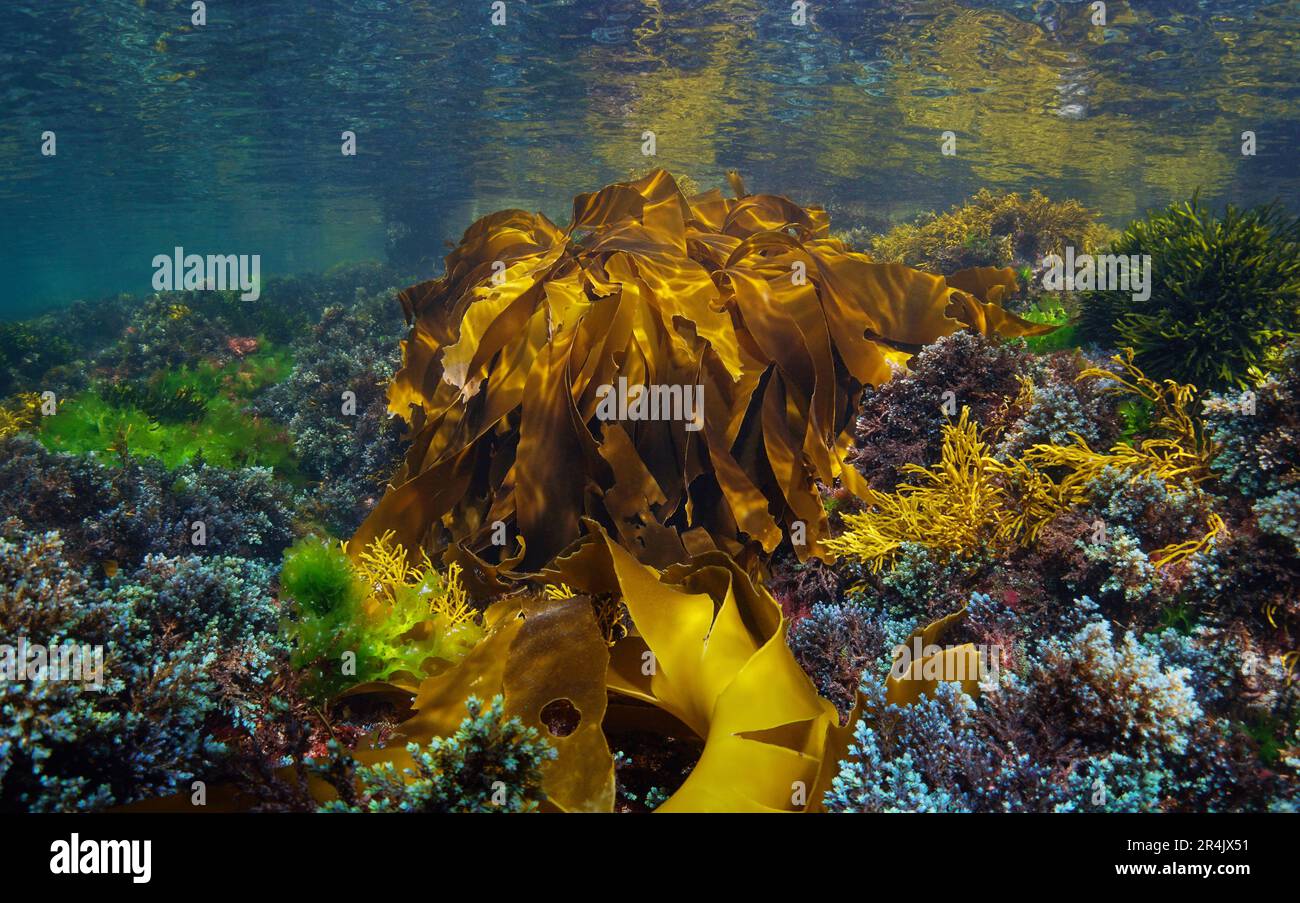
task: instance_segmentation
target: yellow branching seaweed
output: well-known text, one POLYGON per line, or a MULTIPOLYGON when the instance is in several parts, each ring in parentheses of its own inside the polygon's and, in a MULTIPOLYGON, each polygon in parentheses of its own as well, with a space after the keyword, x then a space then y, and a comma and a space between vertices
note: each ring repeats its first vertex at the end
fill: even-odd
MULTIPOLYGON (((1168 381, 1161 385, 1149 379, 1135 366, 1131 349, 1113 358, 1121 372, 1089 367, 1079 378, 1112 380, 1115 392, 1140 399, 1152 407, 1155 436, 1113 446, 1108 452, 1097 452, 1075 433, 1071 445, 1034 445, 1021 457, 1001 461, 991 457, 965 407, 956 424, 945 425, 940 464, 932 467, 908 466, 903 471, 915 478, 890 494, 871 491, 861 494, 867 510, 845 516, 846 531, 825 544, 828 551, 867 563, 878 571, 906 541, 965 556, 981 548, 1004 550, 1034 543, 1044 527, 1063 511, 1089 502, 1092 482, 1110 468, 1132 479, 1154 476, 1172 485, 1206 480, 1214 451, 1191 412, 1195 388, 1168 381)), ((1227 527, 1218 515, 1211 515, 1206 535, 1154 551, 1150 557, 1157 568, 1183 561, 1204 548, 1227 527)), ((1022 384, 1021 399, 1029 390, 1022 384)))
POLYGON ((407 289, 399 296, 411 328, 389 395, 390 410, 410 422, 413 440, 404 465, 355 539, 363 545, 389 530, 404 547, 441 550, 478 579, 492 580, 500 570, 536 571, 580 536, 580 518, 593 517, 640 561, 661 567, 716 548, 738 557, 773 549, 797 522, 807 535, 799 555, 821 555, 830 528, 817 486, 841 478, 855 491, 866 487, 843 459, 855 394, 866 384, 879 385, 891 377, 890 362, 960 328, 1018 336, 1051 331, 1005 312, 1000 301, 1019 287, 1011 269, 968 269, 944 278, 896 264, 877 263, 830 237, 827 213, 778 196, 746 194, 728 200, 717 190, 687 197, 668 173, 659 171, 576 198, 572 221, 563 229, 540 215, 509 209, 476 221, 446 260, 445 276, 407 289), (508 526, 512 551, 495 541, 500 523, 508 526))
POLYGON ((1119 373, 1099 368, 1088 368, 1080 373, 1079 379, 1100 379, 1115 382, 1109 391, 1146 402, 1153 410, 1152 428, 1158 435, 1128 444, 1118 443, 1105 453, 1093 451, 1082 437, 1072 433, 1072 445, 1036 445, 1025 452, 1024 459, 1028 465, 1039 469, 1064 468, 1069 473, 1060 483, 1063 496, 1076 504, 1086 501, 1088 485, 1108 467, 1129 474, 1131 478, 1154 476, 1172 484, 1185 481, 1197 483, 1210 477, 1209 466, 1215 456, 1212 444, 1192 414, 1196 388, 1167 380, 1160 384, 1146 377, 1135 364, 1133 349, 1127 349, 1112 359, 1121 368, 1119 373))
POLYGON ((22 393, 0 404, 0 440, 30 427, 37 419, 40 403, 39 396, 34 393, 22 393))
POLYGON ((1154 567, 1161 568, 1186 560, 1208 547, 1212 540, 1218 536, 1227 532, 1227 527, 1221 516, 1212 512, 1209 516, 1209 530, 1201 537, 1168 546, 1151 553, 1150 558, 1154 567))
MULTIPOLYGON (((393 531, 388 531, 364 546, 354 558, 354 568, 364 584, 376 595, 391 600, 397 589, 408 585, 414 569, 408 564, 406 548, 393 542, 393 531)), ((348 551, 348 543, 342 543, 344 550, 348 551)))
MULTIPOLYGON (((461 579, 462 568, 455 562, 449 564, 440 583, 441 592, 435 594, 431 602, 431 610, 445 617, 448 623, 453 626, 461 625, 472 621, 477 615, 477 610, 470 605, 468 595, 461 579)), ((427 586, 427 581, 422 587, 427 586)))
POLYGON ((916 481, 899 486, 895 494, 869 490, 861 496, 866 506, 865 512, 845 515, 846 532, 826 543, 829 552, 869 563, 877 571, 907 541, 965 556, 988 544, 1005 542, 1012 531, 1007 508, 1003 502, 1004 490, 998 479, 1004 468, 989 455, 976 425, 969 420, 969 409, 964 407, 956 424, 946 424, 940 462, 935 466, 906 465, 902 473, 914 476, 916 481))
MULTIPOLYGON (((457 627, 474 619, 478 613, 470 604, 468 594, 461 580, 462 567, 454 561, 441 573, 423 552, 423 564, 417 567, 409 563, 406 548, 394 542, 392 531, 388 531, 368 544, 354 556, 353 565, 361 581, 370 589, 372 601, 391 608, 405 598, 411 597, 421 600, 427 605, 429 614, 441 615, 448 627, 457 627)), ((348 550, 348 543, 343 543, 344 552, 348 550)))

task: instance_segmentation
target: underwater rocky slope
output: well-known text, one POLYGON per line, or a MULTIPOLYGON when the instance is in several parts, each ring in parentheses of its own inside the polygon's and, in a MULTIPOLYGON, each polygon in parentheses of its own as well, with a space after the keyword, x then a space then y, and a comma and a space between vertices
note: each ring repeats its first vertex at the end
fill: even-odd
POLYGON ((193 780, 206 783, 209 808, 350 811, 1294 811, 1300 755, 1295 674, 1300 667, 1300 226, 1280 209, 1211 211, 1193 199, 1114 233, 1078 203, 992 193, 884 235, 834 231, 822 210, 744 189, 686 196, 666 172, 578 197, 571 225, 509 210, 476 222, 430 283, 375 266, 267 283, 259 303, 209 291, 122 298, 0 327, 0 644, 73 641, 105 648, 105 688, 58 682, 0 681, 0 811, 189 807, 193 780), (1150 296, 1109 288, 1045 291, 1042 259, 1065 251, 1153 256, 1150 296), (678 406, 661 418, 602 407, 622 378, 632 387, 679 386, 678 406))

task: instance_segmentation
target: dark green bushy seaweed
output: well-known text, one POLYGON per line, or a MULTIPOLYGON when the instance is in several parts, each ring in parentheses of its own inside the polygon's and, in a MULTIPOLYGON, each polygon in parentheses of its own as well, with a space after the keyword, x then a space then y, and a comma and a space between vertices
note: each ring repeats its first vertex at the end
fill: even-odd
POLYGON ((155 385, 141 386, 134 382, 108 384, 100 392, 105 401, 118 408, 136 408, 158 423, 171 424, 196 421, 201 419, 206 411, 206 400, 195 390, 188 387, 181 387, 169 394, 155 385))
POLYGON ((1208 390, 1249 384, 1276 363, 1276 353, 1288 339, 1300 333, 1300 218, 1291 218, 1276 204, 1243 210, 1229 205, 1218 218, 1197 197, 1131 223, 1111 247, 1111 254, 1152 256, 1151 297, 1137 302, 1132 291, 1117 289, 1084 294, 1078 333, 1082 339, 1113 347, 1130 346, 1137 352, 1137 363, 1153 378, 1170 378, 1208 390))
POLYGON ((75 348, 69 340, 51 331, 46 321, 24 323, 0 323, 0 398, 35 379, 50 369, 73 360, 76 355, 75 348))

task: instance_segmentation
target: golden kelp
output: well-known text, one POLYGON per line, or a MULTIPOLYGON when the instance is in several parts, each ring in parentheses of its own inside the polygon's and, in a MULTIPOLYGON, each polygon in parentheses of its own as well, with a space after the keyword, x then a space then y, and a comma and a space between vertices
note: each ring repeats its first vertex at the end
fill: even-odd
POLYGON ((717 548, 743 561, 758 547, 770 553, 797 523, 806 542, 794 546, 799 556, 824 555, 829 526, 816 483, 841 478, 855 492, 866 488, 843 459, 856 393, 890 379, 890 363, 961 327, 1018 336, 1051 331, 1003 311, 1000 298, 1019 287, 1011 270, 971 270, 946 279, 850 252, 829 234, 826 211, 771 195, 747 195, 737 177, 735 200, 713 190, 687 199, 669 174, 661 170, 576 198, 572 222, 563 230, 541 215, 506 209, 477 221, 446 260, 446 274, 399 295, 411 328, 389 395, 390 409, 411 423, 412 445, 391 487, 356 536, 361 547, 390 529, 404 548, 438 550, 466 566, 466 578, 504 589, 491 578, 496 570, 536 571, 580 536, 580 519, 591 516, 641 562, 662 567, 717 548), (642 419, 597 417, 598 404, 621 379, 642 398, 653 389, 702 392, 701 416, 642 419))
POLYGON ((461 663, 422 682, 412 704, 415 714, 396 727, 397 738, 388 749, 357 753, 361 761, 393 761, 400 769, 410 764, 403 744, 454 732, 469 694, 485 698, 503 693, 506 713, 542 730, 559 753, 543 770, 548 806, 567 811, 610 811, 614 801, 614 762, 605 733, 606 725, 700 737, 704 742, 703 754, 687 779, 658 811, 801 811, 813 801, 813 789, 826 784, 836 761, 825 756, 828 741, 846 742, 849 727, 840 727, 834 707, 819 695, 786 646, 781 607, 726 554, 712 550, 661 572, 637 561, 590 520, 590 533, 544 576, 567 585, 571 596, 536 593, 502 599, 486 612, 487 635, 461 663), (598 626, 592 599, 617 596, 626 606, 631 622, 628 634, 610 646, 598 626), (577 713, 577 725, 559 735, 549 729, 547 709, 563 701, 577 713))

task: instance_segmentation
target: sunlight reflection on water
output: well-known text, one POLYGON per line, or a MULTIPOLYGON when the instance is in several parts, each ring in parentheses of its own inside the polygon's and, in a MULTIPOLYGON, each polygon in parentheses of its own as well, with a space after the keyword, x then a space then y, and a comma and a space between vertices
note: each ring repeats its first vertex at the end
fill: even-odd
POLYGON ((125 0, 80 4, 49 0, 0 8, 0 274, 4 312, 122 290, 147 293, 152 255, 175 244, 262 254, 270 272, 325 268, 343 260, 437 252, 476 216, 510 204, 566 219, 572 195, 659 164, 711 188, 734 166, 753 187, 828 205, 836 225, 883 225, 959 201, 982 185, 1082 198, 1115 223, 1200 188, 1207 197, 1246 203, 1277 198, 1296 208, 1300 184, 1293 162, 1298 120, 1300 2, 1114 2, 1106 28, 1090 25, 1087 3, 848 0, 812 5, 808 26, 793 26, 788 3, 765 0, 631 0, 510 3, 507 26, 492 28, 485 5, 449 0, 239 0, 210 6, 208 25, 193 29, 180 6, 125 0), (1241 158, 1238 138, 1245 128, 1259 133, 1259 156, 1241 158), (38 136, 48 128, 58 133, 58 157, 40 157, 38 136), (939 155, 939 135, 949 129, 958 135, 957 157, 939 155), (343 129, 358 133, 357 157, 338 153, 343 129), (658 158, 641 155, 643 131, 656 132, 658 158))

